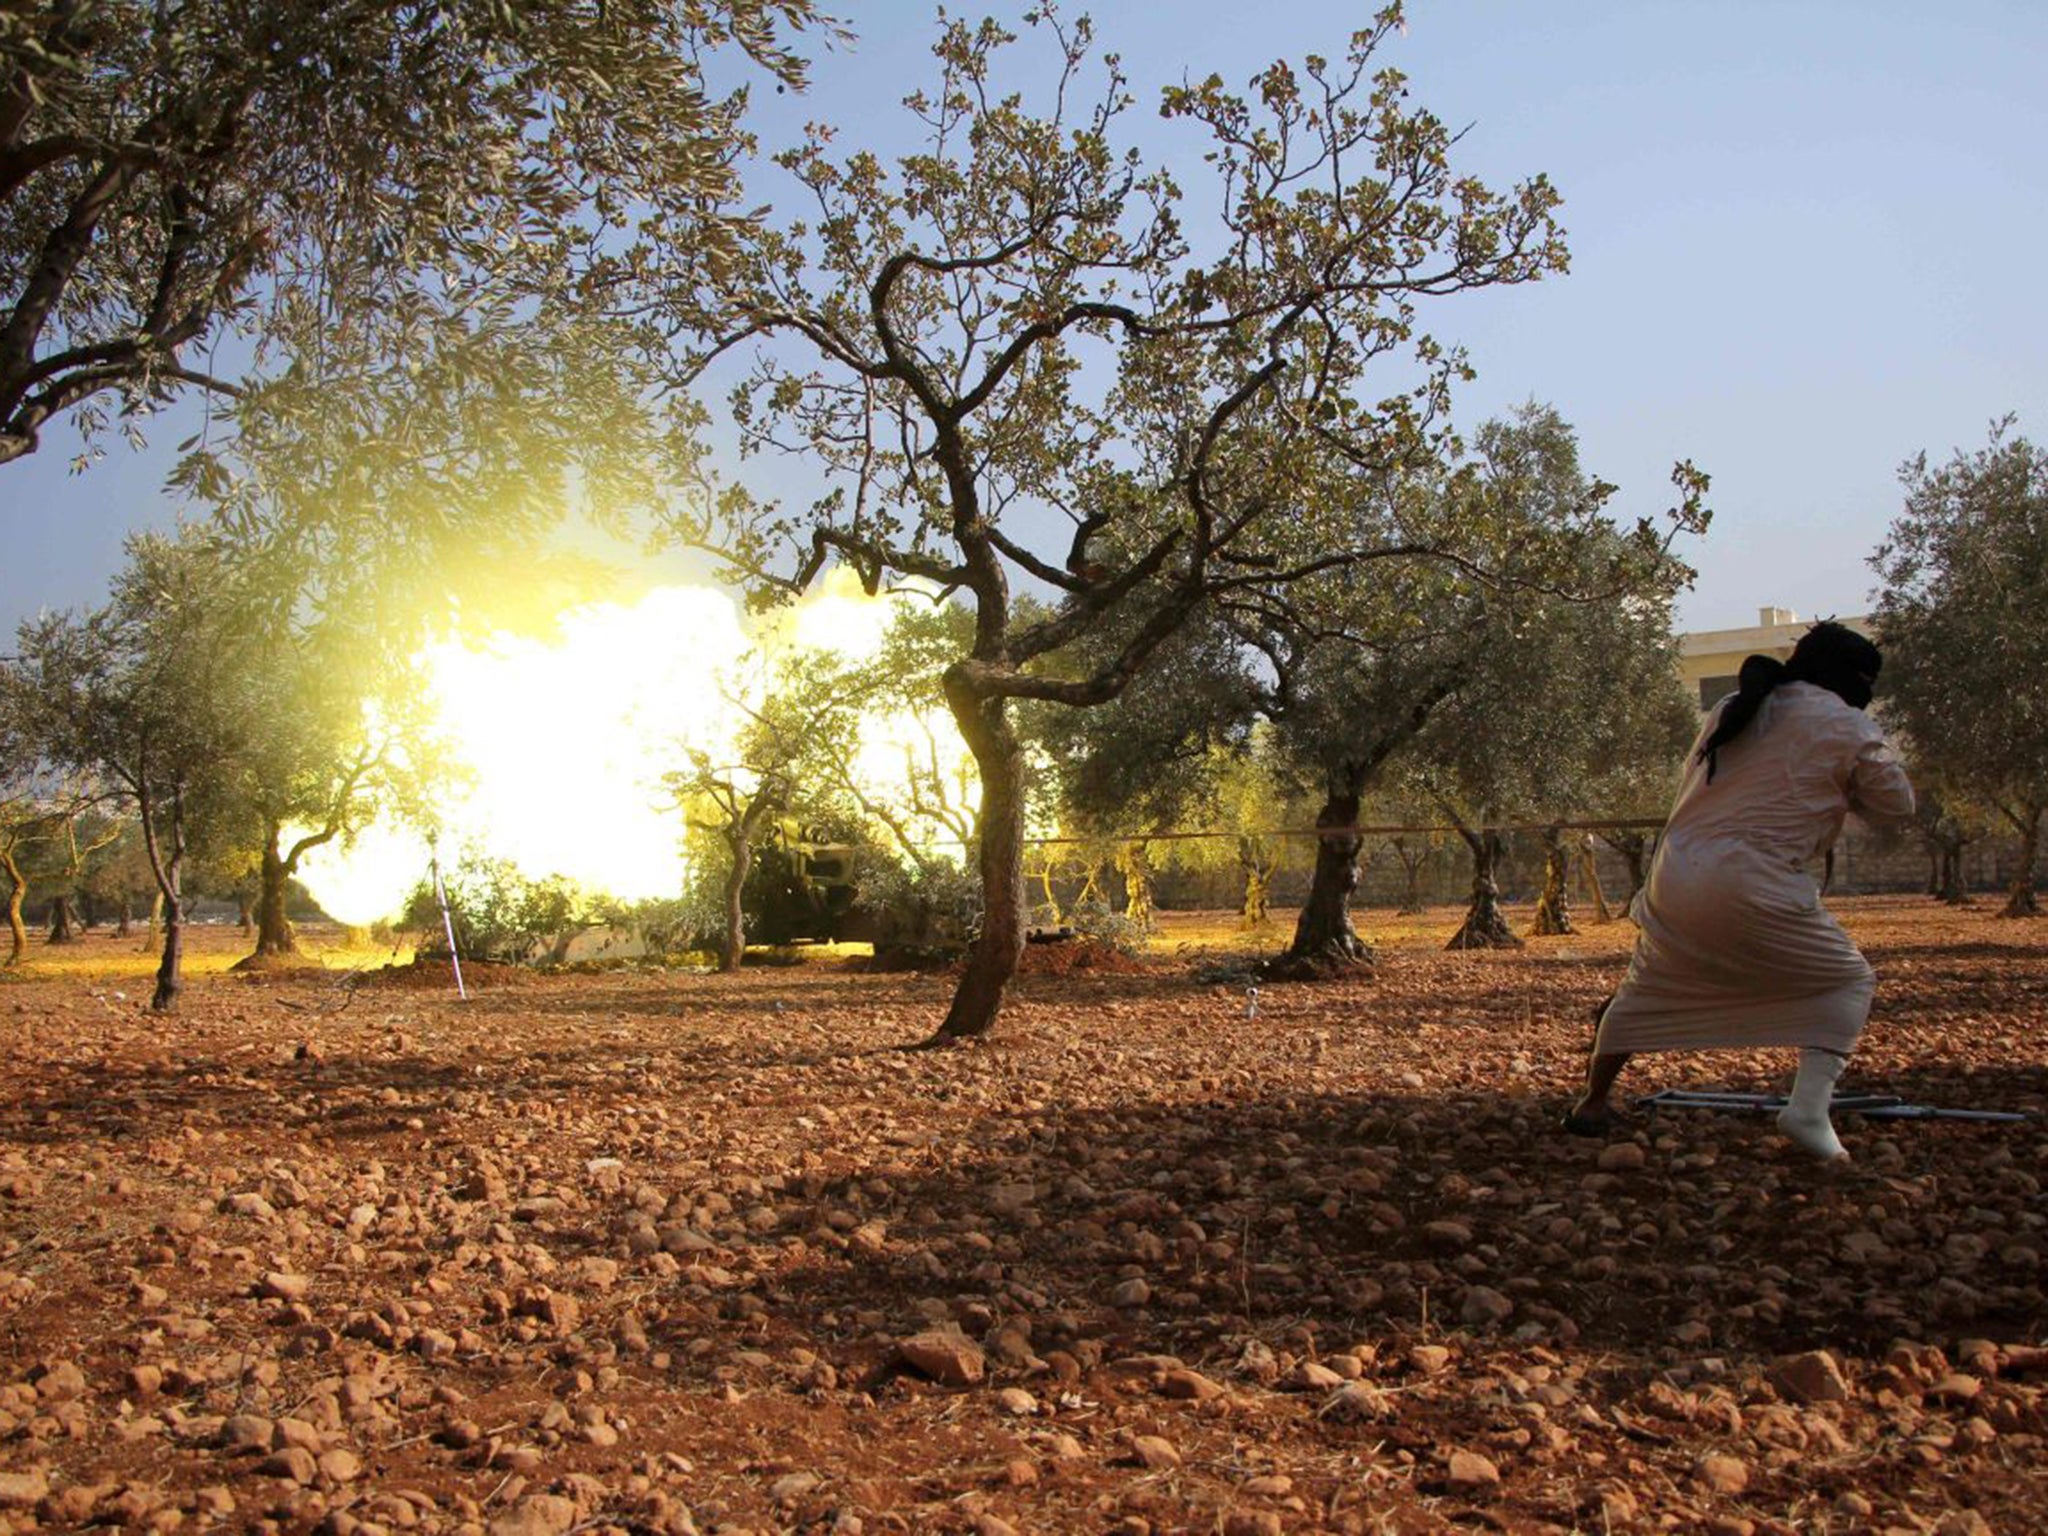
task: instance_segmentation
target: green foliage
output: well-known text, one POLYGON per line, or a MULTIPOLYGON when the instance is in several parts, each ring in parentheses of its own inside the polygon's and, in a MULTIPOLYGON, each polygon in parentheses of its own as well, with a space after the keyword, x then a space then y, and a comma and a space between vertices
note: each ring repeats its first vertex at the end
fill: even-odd
POLYGON ((592 923, 622 929, 640 942, 651 955, 670 957, 712 949, 719 920, 715 897, 687 890, 682 896, 627 902, 604 897, 591 902, 587 915, 592 923))
MULTIPOLYGON (((794 512, 734 495, 691 495, 674 509, 678 534, 721 553, 754 584, 801 586, 835 554, 870 580, 910 574, 960 588, 974 606, 973 693, 1095 705, 1116 694, 1207 594, 1285 582, 1291 568, 1236 563, 1294 551, 1287 531, 1316 481, 1376 473, 1431 440, 1462 358, 1416 331, 1415 301, 1442 292, 1532 279, 1563 264, 1553 191, 1541 177, 1502 193, 1450 168, 1451 130, 1406 102, 1399 75, 1371 71, 1400 14, 1392 6, 1353 37, 1341 60, 1270 66, 1241 97, 1215 79, 1165 93, 1160 110, 1207 148, 1216 208, 1198 243, 1183 230, 1175 178, 1116 142, 1130 99, 1112 54, 1099 57, 1091 25, 1035 11, 1028 21, 1054 49, 1060 72, 1047 116, 991 85, 1017 38, 1000 27, 945 20, 936 47, 939 83, 906 99, 929 142, 892 167, 860 149, 842 156, 825 126, 778 159, 817 214, 767 229, 732 273, 668 293, 697 296, 702 349, 680 369, 689 378, 740 342, 772 341, 734 391, 732 413, 750 452, 803 443, 828 479, 815 502, 794 512), (1128 641, 1080 676, 1032 666, 1119 617, 1128 641), (1018 621, 1005 572, 1029 575, 1057 594, 1054 612, 1018 621), (1409 386, 1396 394, 1363 386, 1366 367, 1400 356, 1409 386)), ((1320 558, 1341 563, 1365 552, 1339 541, 1320 558)))
POLYGON ((202 546, 147 535, 129 540, 129 559, 109 604, 84 615, 46 615, 22 624, 8 684, 28 733, 50 763, 99 779, 145 809, 168 810, 174 800, 186 825, 198 826, 219 809, 220 769, 247 751, 259 721, 240 707, 234 683, 260 660, 247 632, 235 625, 229 606, 217 601, 220 571, 202 546))
POLYGON ((1887 724, 1905 737, 1914 758, 1952 790, 1981 798, 2023 834, 2037 823, 2048 804, 2048 628, 2041 623, 2040 594, 2048 588, 2048 453, 2014 431, 2009 418, 1994 425, 1987 446, 1932 468, 1923 454, 1904 466, 1905 509, 1870 562, 1883 583, 1874 616, 1885 654, 1878 695, 1887 724))
MULTIPOLYGON (((1052 802, 1061 828, 1070 834, 1118 837, 1187 826, 1193 816, 1205 827, 1233 825, 1210 816, 1220 778, 1245 757, 1261 697, 1250 672, 1253 656, 1214 612, 1204 612, 1185 625, 1155 652, 1142 684, 1091 710, 1040 707, 1024 717, 1028 736, 1048 766, 1052 802)), ((1107 634, 1084 649, 1116 645, 1117 636, 1107 634)))
POLYGON ((1575 438, 1554 410, 1531 406, 1508 422, 1490 423, 1475 437, 1481 465, 1463 484, 1477 516, 1569 533, 1545 557, 1547 579, 1512 585, 1487 603, 1465 645, 1460 685, 1434 712, 1410 756, 1408 790, 1429 796, 1461 822, 1474 826, 1517 820, 1558 820, 1666 799, 1698 717, 1678 681, 1671 605, 1692 573, 1663 549, 1596 516, 1613 490, 1579 468, 1575 438))
POLYGON ((979 881, 960 863, 936 859, 922 865, 909 862, 879 865, 861 887, 858 907, 872 925, 877 955, 920 960, 956 956, 970 943, 980 926, 983 905, 979 881))
MULTIPOLYGON (((780 39, 813 19, 806 0, 591 5, 578 0, 442 0, 435 4, 332 4, 317 0, 190 0, 172 7, 141 0, 56 0, 0 9, 0 463, 29 453, 52 415, 81 408, 88 431, 102 423, 104 393, 133 415, 192 383, 231 397, 241 386, 197 370, 193 356, 235 332, 276 349, 301 366, 327 332, 352 332, 339 354, 386 368, 452 354, 425 341, 437 316, 453 316, 474 334, 502 335, 513 304, 543 321, 613 280, 624 231, 689 241, 707 266, 731 261, 733 236, 704 210, 733 195, 743 95, 712 96, 700 67, 704 49, 732 44, 786 81, 802 71, 780 39)), ((335 369, 315 381, 342 392, 335 369)))
MULTIPOLYGON (((468 855, 441 871, 458 953, 464 959, 521 965, 544 957, 551 947, 588 921, 590 916, 574 885, 562 877, 532 878, 521 873, 510 861, 468 855)), ((445 932, 438 898, 430 880, 421 882, 407 902, 403 922, 422 935, 420 949, 430 953, 445 948, 445 932)))
POLYGON ((1100 902, 1091 901, 1078 904, 1068 916, 1067 925, 1080 937, 1111 947, 1124 954, 1137 955, 1144 951, 1152 931, 1147 923, 1136 920, 1100 902))

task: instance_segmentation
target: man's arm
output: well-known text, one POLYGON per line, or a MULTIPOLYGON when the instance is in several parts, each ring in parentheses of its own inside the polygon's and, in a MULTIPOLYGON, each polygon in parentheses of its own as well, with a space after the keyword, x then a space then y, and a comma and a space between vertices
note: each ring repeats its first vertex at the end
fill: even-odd
POLYGON ((1915 810, 1915 796, 1905 769, 1873 721, 1868 733, 1859 746, 1847 786, 1850 809, 1872 825, 1896 825, 1910 820, 1915 810))

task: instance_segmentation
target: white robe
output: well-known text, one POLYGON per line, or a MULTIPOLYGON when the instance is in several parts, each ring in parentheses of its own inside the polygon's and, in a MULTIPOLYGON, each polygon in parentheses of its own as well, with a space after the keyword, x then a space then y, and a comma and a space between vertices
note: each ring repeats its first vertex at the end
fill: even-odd
POLYGON ((1718 707, 1702 731, 1644 889, 1631 912, 1641 929, 1626 977, 1604 1015, 1595 1048, 1600 1053, 1783 1045, 1852 1052, 1868 1016, 1876 975, 1841 927, 1821 905, 1818 883, 1805 867, 1832 847, 1848 811, 1878 825, 1910 819, 1915 804, 1909 781, 1875 721, 1822 687, 1789 682, 1772 691, 1745 732, 1720 749, 1712 784, 1696 753, 1721 716, 1718 707))

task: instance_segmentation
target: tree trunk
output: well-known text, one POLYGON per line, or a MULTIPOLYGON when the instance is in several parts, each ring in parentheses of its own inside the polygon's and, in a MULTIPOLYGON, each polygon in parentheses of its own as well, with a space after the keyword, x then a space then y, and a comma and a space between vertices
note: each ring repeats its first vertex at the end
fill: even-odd
POLYGON ((1650 840, 1645 834, 1636 831, 1602 833, 1602 839, 1623 858, 1628 874, 1629 886, 1621 905, 1625 913, 1632 909, 1634 901, 1646 882, 1650 840))
POLYGON ((160 940, 164 903, 162 892, 158 890, 152 894, 148 920, 146 941, 142 951, 146 953, 157 949, 160 940))
POLYGON ((185 841, 181 791, 172 792, 168 843, 159 835, 154 797, 146 787, 138 791, 138 806, 145 847, 162 902, 163 947, 150 1007, 155 1013, 174 1012, 182 986, 182 939, 183 919, 181 883, 185 841))
POLYGON ((151 1003, 151 1010, 162 1013, 174 1011, 182 986, 182 936, 183 920, 181 895, 178 890, 180 875, 174 865, 170 874, 172 890, 166 894, 163 930, 163 948, 151 1003))
POLYGON ((1575 932, 1570 913, 1570 858, 1561 827, 1545 827, 1542 835, 1545 852, 1544 881, 1531 931, 1538 936, 1566 935, 1575 932))
POLYGON ((1595 906, 1596 922, 1603 925, 1614 921, 1614 915, 1608 903, 1599 877, 1596 848, 1593 838, 1589 832, 1581 838, 1581 855, 1586 881, 1595 906))
POLYGON ((1102 866, 1099 861, 1092 861, 1087 866, 1083 883, 1077 895, 1075 903, 1077 907, 1093 903, 1102 904, 1102 895, 1100 885, 1102 866))
POLYGON ((1057 927, 1062 923, 1063 915, 1055 885, 1055 863, 1049 855, 1041 865, 1039 877, 1047 921, 1050 926, 1057 927))
POLYGON ((1239 838, 1238 853, 1245 884, 1242 913, 1242 926, 1248 929, 1265 928, 1270 922, 1270 890, 1271 868, 1258 845, 1250 839, 1239 838))
POLYGON ((73 928, 71 903, 68 894, 60 893, 52 899, 50 910, 50 925, 46 943, 52 946, 74 942, 76 938, 73 928))
POLYGON ((1451 949, 1522 947, 1522 940, 1513 934, 1500 907, 1496 875, 1498 864, 1504 853, 1504 840, 1499 832, 1491 828, 1482 828, 1476 832, 1460 829, 1471 854, 1474 872, 1471 897, 1466 918, 1447 946, 1451 949))
POLYGON ((2021 821, 2021 849, 2008 899, 2000 915, 2014 918, 2038 915, 2040 911, 2036 888, 2036 868, 2039 851, 2041 810, 2035 809, 2021 821))
POLYGON ((1942 892, 1948 857, 1948 849, 1939 837, 1930 832, 1922 832, 1923 850, 1929 862, 1929 870, 1925 893, 1929 897, 1939 899, 1942 892))
POLYGON ((963 738, 975 758, 983 789, 977 828, 977 859, 983 898, 983 919, 948 1011, 933 1040, 977 1037, 989 1033, 998 1018, 1006 987, 1020 965, 1025 944, 1024 907, 1025 760, 1004 699, 979 697, 960 667, 950 668, 944 681, 949 704, 963 738))
POLYGON ((1119 869, 1124 878, 1126 898, 1125 918, 1148 933, 1154 927, 1153 872, 1149 862, 1149 851, 1145 842, 1137 841, 1121 845, 1118 858, 1119 869))
MULTIPOLYGON (((272 826, 269 830, 260 864, 258 895, 255 912, 256 956, 283 956, 296 952, 296 939, 286 911, 288 886, 291 871, 280 848, 281 828, 272 826)), ((242 903, 245 933, 249 927, 249 908, 245 899, 242 903)))
POLYGON ((1419 848, 1411 848, 1405 836, 1397 836, 1389 840, 1404 871, 1404 891, 1399 910, 1404 915, 1420 914, 1426 910, 1421 887, 1421 873, 1428 861, 1431 851, 1427 841, 1419 848))
POLYGON ((124 891, 117 899, 116 910, 117 914, 115 936, 119 938, 130 937, 132 928, 132 898, 124 891))
POLYGON ((1357 774, 1334 774, 1315 822, 1319 832, 1312 882, 1288 950, 1273 964, 1274 974, 1306 978, 1343 972, 1374 961, 1373 949, 1355 932, 1349 903, 1358 886, 1362 838, 1356 830, 1364 787, 1357 774))
POLYGON ((745 934, 742 894, 752 861, 751 839, 744 830, 736 828, 727 836, 731 859, 724 888, 725 926, 718 967, 723 974, 740 970, 744 958, 745 934))
POLYGON ((1968 839, 1955 837, 1942 845, 1938 884, 1934 893, 1941 902, 1954 906, 1969 905, 1971 900, 1964 873, 1964 853, 1968 839))
POLYGON ((11 968, 19 965, 25 956, 28 938, 22 911, 28 886, 12 851, 0 851, 0 871, 4 871, 9 880, 7 912, 10 941, 10 953, 5 965, 11 968))

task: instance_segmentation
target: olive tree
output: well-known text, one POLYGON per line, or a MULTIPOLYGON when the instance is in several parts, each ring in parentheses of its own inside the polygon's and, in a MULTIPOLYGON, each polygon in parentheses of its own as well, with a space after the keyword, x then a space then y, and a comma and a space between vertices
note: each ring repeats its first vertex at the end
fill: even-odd
POLYGON ((224 684, 249 658, 211 596, 217 568, 186 545, 153 536, 130 539, 130 559, 108 604, 87 613, 45 615, 22 624, 5 684, 10 698, 19 701, 31 736, 55 766, 103 780, 135 810, 153 878, 163 899, 163 949, 151 1003, 157 1011, 173 1010, 182 987, 184 872, 196 829, 218 811, 219 769, 245 749, 250 720, 213 704, 229 692, 224 684))
MULTIPOLYGON (((1381 514, 1409 540, 1434 540, 1459 558, 1402 562, 1367 585, 1321 576, 1240 615, 1271 665, 1276 738, 1323 793, 1316 870, 1281 970, 1305 976, 1337 971, 1371 957, 1348 912, 1365 840, 1358 823, 1368 797, 1387 788, 1415 799, 1413 776, 1398 772, 1425 733, 1438 762, 1424 787, 1434 818, 1471 796, 1484 775, 1483 803, 1522 793, 1493 778, 1495 768, 1547 778, 1540 800, 1559 810, 1593 778, 1635 760, 1629 723, 1616 721, 1631 686, 1662 703, 1665 735, 1678 692, 1670 656, 1669 598, 1690 573, 1671 551, 1678 536, 1704 530, 1706 477, 1686 462, 1672 472, 1680 500, 1663 518, 1618 522, 1606 508, 1616 488, 1581 470, 1574 434, 1555 410, 1532 403, 1508 418, 1481 424, 1467 453, 1388 487, 1381 514), (1564 690, 1591 673, 1580 700, 1564 690), (1448 711, 1455 724, 1431 728, 1448 711)), ((1468 848, 1489 868, 1501 848, 1483 829, 1459 824, 1468 848)), ((1563 900, 1563 885, 1551 880, 1552 905, 1563 900)))
POLYGON ((1390 766, 1470 673, 1480 641, 1485 599, 1456 566, 1397 569, 1304 625, 1302 609, 1292 606, 1268 612, 1253 632, 1273 663, 1274 686, 1265 707, 1274 724, 1275 748, 1294 779, 1317 800, 1311 881, 1288 947, 1274 962, 1274 974, 1302 980, 1334 975, 1371 962, 1372 948, 1354 925, 1351 906, 1367 853, 1361 813, 1390 766))
POLYGON ((2020 838, 2020 858, 2004 912, 2008 916, 2034 915, 2042 816, 2048 809, 2048 637, 2039 621, 2039 595, 2048 585, 2048 453, 2017 433, 2009 416, 1993 425, 1987 445, 1933 468, 1923 453, 1902 467, 1906 505, 1870 562, 1882 581, 1873 617, 1887 658, 1880 681, 1884 716, 1940 779, 1992 807, 2020 838))
POLYGON ((744 895, 760 841, 782 818, 814 815, 833 803, 839 746, 859 730, 858 704, 837 686, 830 662, 814 670, 798 655, 765 668, 760 688, 728 691, 727 702, 741 717, 731 741, 713 746, 685 746, 687 765, 664 778, 691 829, 717 842, 725 862, 720 883, 722 926, 718 969, 737 972, 743 962, 746 939, 744 895))
MULTIPOLYGON (((348 649, 331 631, 286 629, 247 643, 248 664, 233 676, 218 678, 216 694, 203 705, 239 717, 240 751, 219 766, 214 793, 229 824, 218 835, 237 844, 255 875, 252 962, 292 956, 299 946, 286 912, 289 887, 308 853, 351 836, 372 820, 391 787, 391 753, 407 716, 395 687, 410 675, 396 668, 376 680, 365 674, 374 657, 348 649), (379 692, 382 709, 370 707, 379 692)), ((214 602, 233 602, 232 588, 224 584, 209 595, 214 602)))
POLYGON ((89 811, 103 797, 95 778, 54 765, 38 735, 40 724, 37 703, 23 692, 12 669, 0 670, 0 874, 6 878, 5 903, 10 943, 4 966, 18 967, 28 949, 24 910, 32 878, 73 878, 84 868, 89 854, 118 834, 118 828, 80 831, 89 811))
POLYGON ((1094 708, 1123 693, 1182 624, 1229 593, 1427 551, 1387 547, 1376 522, 1346 520, 1381 475, 1434 447, 1462 357, 1420 329, 1421 306, 1459 293, 1535 279, 1564 262, 1552 188, 1539 176, 1502 193, 1453 168, 1456 133, 1408 101, 1402 77, 1377 59, 1401 17, 1388 7, 1340 55, 1261 69, 1244 95, 1214 77, 1167 90, 1159 109, 1199 143, 1210 184, 1190 214, 1175 176, 1118 142, 1131 99, 1112 55, 1098 59, 1091 28, 1036 11, 1030 20, 1059 50, 1049 106, 1039 111, 995 83, 1013 37, 995 23, 942 25, 936 87, 907 98, 926 144, 893 165, 820 129, 778 160, 799 187, 805 208, 774 225, 731 272, 670 251, 670 303, 703 340, 676 367, 681 384, 738 354, 732 415, 749 451, 802 450, 828 477, 813 500, 787 509, 717 486, 677 498, 676 529, 766 589, 799 590, 835 558, 871 584, 910 574, 962 595, 974 614, 973 640, 944 670, 945 693, 983 784, 976 849, 986 917, 938 1036, 974 1036, 991 1028, 1023 950, 1026 754, 1012 712, 1019 700, 1094 708), (1112 626, 1128 638, 1086 668, 1068 665, 1081 641, 1112 626), (1020 582, 1050 596, 1046 613, 1019 609, 1020 582), (1307 551, 1295 535, 1311 505, 1320 534, 1307 551))
POLYGON ((1943 774, 1918 758, 1909 765, 1916 791, 1914 827, 1930 860, 1927 894, 1953 906, 1967 905, 1970 901, 1963 863, 1964 849, 1981 838, 1996 824, 1996 813, 1946 781, 1943 774))
MULTIPOLYGON (((1669 771, 1689 738, 1693 715, 1678 684, 1671 604, 1693 573, 1641 524, 1631 533, 1595 515, 1616 489, 1581 469, 1575 435, 1554 409, 1531 405, 1509 420, 1488 424, 1475 439, 1486 470, 1468 489, 1492 508, 1550 509, 1532 516, 1536 527, 1559 523, 1579 531, 1558 547, 1555 574, 1502 589, 1489 605, 1483 642, 1470 648, 1465 676, 1416 737, 1411 784, 1434 801, 1469 850, 1475 876, 1467 918, 1452 941, 1453 948, 1516 944, 1498 905, 1498 868, 1507 846, 1504 828, 1520 821, 1541 826, 1546 868, 1537 931, 1567 930, 1569 851, 1561 824, 1603 810, 1603 800, 1644 769, 1669 771)), ((1673 474, 1686 498, 1675 514, 1672 532, 1702 530, 1706 516, 1696 504, 1705 479, 1684 463, 1673 474)))

